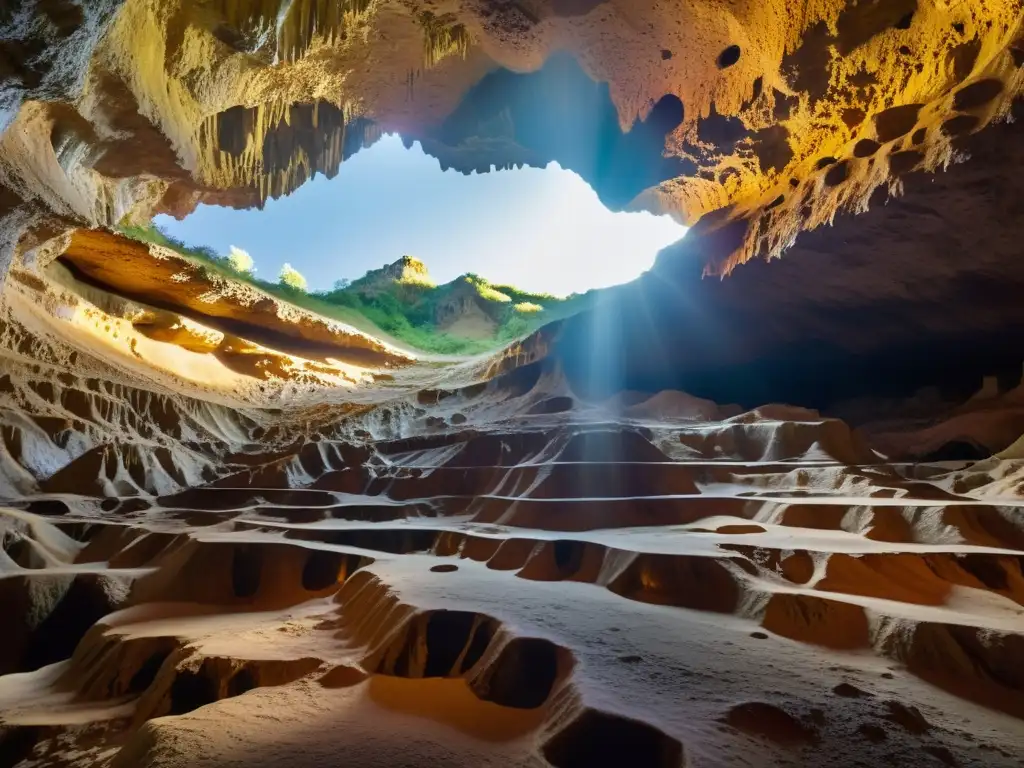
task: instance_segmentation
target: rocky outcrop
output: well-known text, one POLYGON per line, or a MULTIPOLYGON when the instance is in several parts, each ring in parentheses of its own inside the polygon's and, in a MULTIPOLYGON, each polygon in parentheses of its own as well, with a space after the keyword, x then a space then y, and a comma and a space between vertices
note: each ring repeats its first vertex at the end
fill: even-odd
POLYGON ((424 287, 432 287, 436 285, 432 278, 426 265, 421 261, 411 256, 406 255, 396 261, 381 268, 369 271, 362 277, 352 281, 348 288, 353 291, 363 294, 372 295, 382 292, 394 291, 395 287, 411 286, 413 290, 424 287))
MULTIPOLYGON (((410 363, 409 355, 347 325, 289 304, 210 266, 186 258, 171 250, 99 231, 78 230, 58 261, 79 278, 97 287, 160 309, 183 315, 218 330, 272 346, 283 351, 314 358, 331 358, 384 368, 410 363)), ((138 320, 136 325, 157 329, 161 324, 151 315, 138 320)))
POLYGON ((448 290, 438 298, 434 312, 434 318, 440 330, 450 333, 468 333, 480 338, 485 338, 492 334, 502 318, 502 313, 508 312, 508 303, 484 299, 477 285, 464 277, 460 277, 447 286, 448 290))

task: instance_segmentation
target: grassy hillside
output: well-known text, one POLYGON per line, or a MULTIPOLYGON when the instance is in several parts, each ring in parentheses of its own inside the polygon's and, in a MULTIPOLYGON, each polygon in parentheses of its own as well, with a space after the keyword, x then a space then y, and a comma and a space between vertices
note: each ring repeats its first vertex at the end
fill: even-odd
POLYGON ((545 324, 574 314, 585 308, 595 296, 593 291, 564 298, 524 291, 511 286, 493 285, 478 275, 466 274, 447 284, 434 285, 422 264, 409 256, 369 273, 350 284, 329 291, 307 292, 280 283, 260 279, 251 273, 233 269, 228 259, 210 248, 190 246, 150 225, 121 227, 121 234, 143 242, 162 245, 218 274, 253 285, 268 293, 326 317, 338 320, 370 333, 378 330, 416 349, 437 354, 479 354, 493 349, 530 333, 545 324), (459 332, 472 327, 473 334, 459 332))

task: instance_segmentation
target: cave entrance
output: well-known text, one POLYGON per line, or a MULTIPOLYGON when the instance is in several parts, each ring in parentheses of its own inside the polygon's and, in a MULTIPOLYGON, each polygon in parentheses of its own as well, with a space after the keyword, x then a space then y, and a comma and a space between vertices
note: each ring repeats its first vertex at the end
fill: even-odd
MULTIPOLYGON (((430 156, 422 143, 387 134, 343 163, 334 179, 317 176, 287 196, 268 200, 264 208, 243 210, 204 204, 182 220, 160 215, 149 225, 123 228, 129 236, 166 245, 211 265, 214 269, 317 312, 349 322, 378 337, 380 332, 419 351, 454 354, 474 354, 491 350, 589 306, 602 289, 635 279, 652 265, 658 251, 682 238, 686 228, 670 216, 610 210, 587 180, 553 161, 543 168, 524 167, 465 173, 445 167, 449 161, 430 156)), ((663 105, 627 134, 599 128, 589 153, 603 156, 601 178, 620 178, 613 169, 646 151, 643 139, 613 141, 604 135, 665 134, 679 117, 663 105)), ((557 151, 592 175, 598 171, 582 159, 588 154, 557 151)), ((622 175, 617 188, 599 186, 606 194, 623 195, 631 179, 622 175)), ((600 127, 611 120, 599 99, 590 107, 601 114, 600 127)))

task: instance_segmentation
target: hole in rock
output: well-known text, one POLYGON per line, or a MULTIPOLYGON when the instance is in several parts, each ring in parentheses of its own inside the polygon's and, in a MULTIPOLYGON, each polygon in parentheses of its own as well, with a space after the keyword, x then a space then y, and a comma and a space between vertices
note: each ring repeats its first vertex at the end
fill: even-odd
POLYGON ((923 104, 909 104, 889 108, 875 115, 874 119, 877 137, 880 142, 885 143, 904 136, 912 130, 917 122, 918 116, 923 104))
POLYGON ((981 123, 981 118, 975 115, 958 115, 944 121, 941 127, 942 134, 952 137, 959 137, 970 133, 976 129, 981 123))
POLYGON ((980 107, 995 99, 1003 91, 1003 82, 994 78, 980 80, 965 86, 956 92, 953 104, 954 110, 965 111, 980 107))
POLYGON ((676 768, 683 763, 684 751, 681 743, 649 724, 608 713, 587 709, 543 746, 543 755, 556 768, 619 768, 626 765, 644 766, 648 768, 676 768))
POLYGON ((481 698, 503 706, 525 709, 531 709, 542 706, 550 695, 558 674, 559 664, 559 649, 552 642, 539 638, 515 638, 507 644, 485 674, 485 679, 473 682, 473 688, 481 698))
MULTIPOLYGON (((1005 566, 998 561, 974 555, 965 555, 957 559, 959 565, 966 571, 977 578, 987 587, 994 590, 1004 590, 1008 588, 1010 583, 1009 574, 1005 566)), ((976 455, 978 452, 977 447, 975 447, 976 455)), ((982 459, 988 456, 981 456, 982 459)), ((966 449, 963 453, 967 453, 966 449)))
POLYGON ((27 506, 25 510, 31 513, 46 516, 58 516, 68 514, 70 509, 66 502, 56 499, 43 499, 31 501, 27 506))
POLYGON ((873 156, 880 147, 879 143, 870 139, 862 139, 854 146, 853 153, 855 157, 863 158, 873 156))
POLYGON ((710 113, 698 123, 698 137, 700 141, 718 146, 729 152, 739 141, 750 138, 751 134, 740 118, 720 114, 713 104, 710 113))
POLYGON ((154 682, 159 671, 163 664, 170 655, 171 651, 160 651, 153 654, 143 663, 132 677, 129 683, 128 691, 132 693, 142 693, 154 682))
POLYGON ((424 673, 424 677, 444 677, 456 674, 455 665, 469 642, 469 648, 462 660, 461 669, 471 668, 482 656, 490 639, 490 635, 480 631, 477 615, 472 613, 452 611, 436 611, 431 614, 427 627, 426 637, 427 661, 424 673), (477 639, 478 633, 482 639, 486 634, 486 641, 477 639))
POLYGON ((845 108, 842 113, 841 117, 843 121, 850 129, 854 129, 862 123, 866 117, 866 114, 863 109, 857 108, 845 108))
POLYGON ((34 749, 45 733, 45 726, 5 726, 0 733, 0 768, 12 768, 31 758, 34 749))
POLYGON ((573 398, 565 396, 560 396, 544 400, 536 404, 529 409, 529 414, 550 414, 563 413, 572 410, 576 404, 573 398))
POLYGON ((496 622, 484 615, 461 611, 435 610, 420 615, 412 620, 400 642, 402 647, 377 671, 381 673, 402 677, 457 677, 469 670, 482 658, 496 631, 496 622))
POLYGON ((891 154, 889 160, 890 168, 893 174, 898 176, 908 173, 916 168, 924 158, 923 154, 916 150, 905 150, 891 154))
POLYGON ((1010 48, 1010 52, 1015 66, 1019 68, 1024 66, 1024 43, 1017 41, 1010 48))
POLYGON ((840 14, 836 24, 837 34, 835 41, 836 47, 840 54, 845 56, 864 44, 893 27, 903 29, 903 24, 909 24, 918 6, 918 0, 872 0, 867 2, 849 3, 840 14))
POLYGON ((197 672, 179 670, 170 691, 171 703, 170 715, 179 715, 186 714, 208 704, 216 702, 219 698, 219 687, 216 680, 203 674, 202 669, 197 672))
POLYGON ((757 158, 762 169, 780 172, 788 165, 794 154, 789 143, 789 131, 785 127, 777 125, 754 132, 751 137, 753 143, 752 149, 757 158))
POLYGON ((920 456, 919 460, 923 462, 942 461, 978 461, 988 458, 992 455, 992 451, 971 441, 963 440, 957 440, 945 444, 940 447, 920 456))
POLYGON ((847 160, 843 160, 829 168, 825 175, 824 181, 826 186, 831 187, 837 186, 845 182, 848 178, 850 165, 847 160))
POLYGON ((22 659, 19 671, 30 671, 71 657, 79 641, 99 619, 119 608, 126 593, 101 574, 80 574, 74 578, 70 586, 48 610, 41 610, 40 621, 34 629, 31 641, 22 659))
POLYGON ((232 587, 234 595, 239 598, 248 598, 254 596, 259 589, 261 579, 263 563, 263 549, 254 545, 241 545, 234 548, 232 556, 232 587))
POLYGON ((228 696, 231 697, 241 695, 257 687, 258 683, 254 674, 249 668, 242 668, 233 675, 229 681, 228 686, 228 696))
POLYGON ((346 555, 338 552, 314 549, 308 555, 302 573, 302 587, 308 591, 318 591, 326 589, 336 584, 343 573, 346 555))
POLYGON ((559 572, 565 575, 570 575, 576 572, 579 568, 582 561, 583 553, 585 546, 583 542, 570 540, 557 540, 552 544, 555 563, 558 568, 559 572))
POLYGON ((738 62, 741 55, 741 50, 739 45, 731 45, 722 51, 719 55, 717 62, 719 69, 725 69, 734 65, 738 62))

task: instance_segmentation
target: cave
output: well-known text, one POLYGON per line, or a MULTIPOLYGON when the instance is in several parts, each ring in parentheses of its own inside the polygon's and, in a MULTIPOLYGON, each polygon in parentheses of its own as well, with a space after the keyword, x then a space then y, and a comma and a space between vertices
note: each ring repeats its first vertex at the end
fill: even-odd
POLYGON ((1016 0, 836 0, 830 3, 588 0, 31 0, 0 9, 0 587, 10 626, 0 642, 0 764, 15 766, 249 766, 390 765, 608 766, 925 764, 1017 766, 1024 751, 1024 351, 1024 195, 1024 11, 1016 0), (394 239, 411 230, 468 260, 442 279, 394 239), (582 216, 560 187, 524 187, 522 178, 570 179, 602 218, 582 216), (212 219, 237 222, 248 242, 185 239, 212 219), (546 235, 541 249, 515 237, 547 231, 541 213, 587 247, 546 235), (515 267, 537 281, 524 288, 486 269, 515 267), (642 220, 662 228, 649 241, 626 223, 642 220), (581 287, 550 282, 572 272, 581 287))

